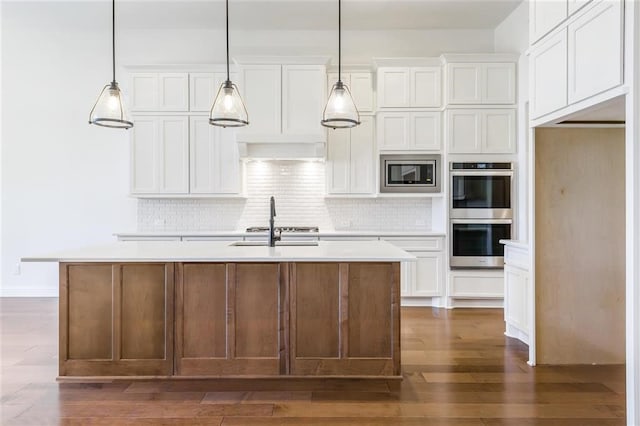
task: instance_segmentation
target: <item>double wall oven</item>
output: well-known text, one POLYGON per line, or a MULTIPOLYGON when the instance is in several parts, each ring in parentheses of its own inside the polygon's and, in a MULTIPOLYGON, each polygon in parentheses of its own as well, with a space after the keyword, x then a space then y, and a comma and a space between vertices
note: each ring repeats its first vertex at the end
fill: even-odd
POLYGON ((513 164, 508 162, 492 162, 475 163, 451 162, 450 167, 450 203, 451 243, 450 264, 451 268, 502 268, 504 263, 504 247, 498 240, 511 238, 513 219, 512 195, 513 183, 513 164))

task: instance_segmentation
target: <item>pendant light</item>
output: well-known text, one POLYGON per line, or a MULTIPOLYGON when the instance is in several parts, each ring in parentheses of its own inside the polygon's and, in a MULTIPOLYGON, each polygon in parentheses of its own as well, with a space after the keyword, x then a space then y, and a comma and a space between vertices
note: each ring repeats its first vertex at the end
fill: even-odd
POLYGON ((243 102, 237 86, 230 81, 229 64, 229 23, 228 0, 226 0, 226 63, 227 79, 221 85, 218 91, 210 112, 209 123, 212 125, 224 127, 241 127, 249 124, 247 111, 243 102))
POLYGON ((113 77, 111 83, 105 85, 100 94, 90 113, 89 124, 93 124, 105 127, 129 129, 133 124, 124 106, 122 95, 115 77, 115 0, 112 0, 112 67, 113 77))
POLYGON ((348 87, 341 80, 341 0, 338 0, 338 55, 338 80, 333 86, 323 113, 323 118, 320 123, 326 127, 335 128, 349 128, 354 127, 360 124, 360 117, 348 87))

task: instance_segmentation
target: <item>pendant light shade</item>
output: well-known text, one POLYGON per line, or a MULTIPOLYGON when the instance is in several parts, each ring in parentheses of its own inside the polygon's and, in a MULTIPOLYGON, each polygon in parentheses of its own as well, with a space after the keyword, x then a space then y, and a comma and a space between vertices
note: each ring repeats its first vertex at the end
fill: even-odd
POLYGON ((112 67, 113 77, 111 83, 105 85, 97 99, 90 113, 89 120, 89 124, 93 124, 105 127, 129 129, 133 124, 124 105, 123 97, 115 77, 115 0, 112 0, 112 67))
POLYGON ((230 80, 229 67, 229 25, 228 0, 226 0, 226 63, 227 77, 226 81, 222 83, 218 91, 210 111, 209 124, 224 127, 241 127, 249 124, 247 111, 237 86, 230 80))
POLYGON ((338 1, 338 80, 333 86, 323 113, 321 124, 326 127, 334 128, 349 128, 354 127, 360 124, 360 120, 359 113, 348 88, 341 80, 341 0, 338 1))

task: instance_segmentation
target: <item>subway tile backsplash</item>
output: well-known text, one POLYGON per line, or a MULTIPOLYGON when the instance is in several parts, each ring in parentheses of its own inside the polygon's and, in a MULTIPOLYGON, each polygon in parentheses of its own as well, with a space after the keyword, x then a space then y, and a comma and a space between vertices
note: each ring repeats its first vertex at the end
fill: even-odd
POLYGON ((269 214, 269 197, 273 195, 276 200, 276 225, 319 226, 321 230, 386 231, 428 231, 432 229, 431 199, 415 198, 325 198, 325 165, 319 162, 297 161, 252 161, 245 165, 245 185, 246 199, 138 199, 138 232, 167 231, 218 231, 241 230, 249 226, 267 226, 269 214))

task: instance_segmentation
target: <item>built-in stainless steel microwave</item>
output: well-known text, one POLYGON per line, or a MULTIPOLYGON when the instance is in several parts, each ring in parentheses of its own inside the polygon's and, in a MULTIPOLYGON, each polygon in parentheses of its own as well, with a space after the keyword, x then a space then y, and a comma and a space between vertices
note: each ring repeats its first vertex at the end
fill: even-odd
POLYGON ((389 154, 380 156, 380 193, 436 193, 441 191, 441 172, 440 167, 441 155, 429 155, 419 154, 415 155, 405 154, 399 155, 389 154))

